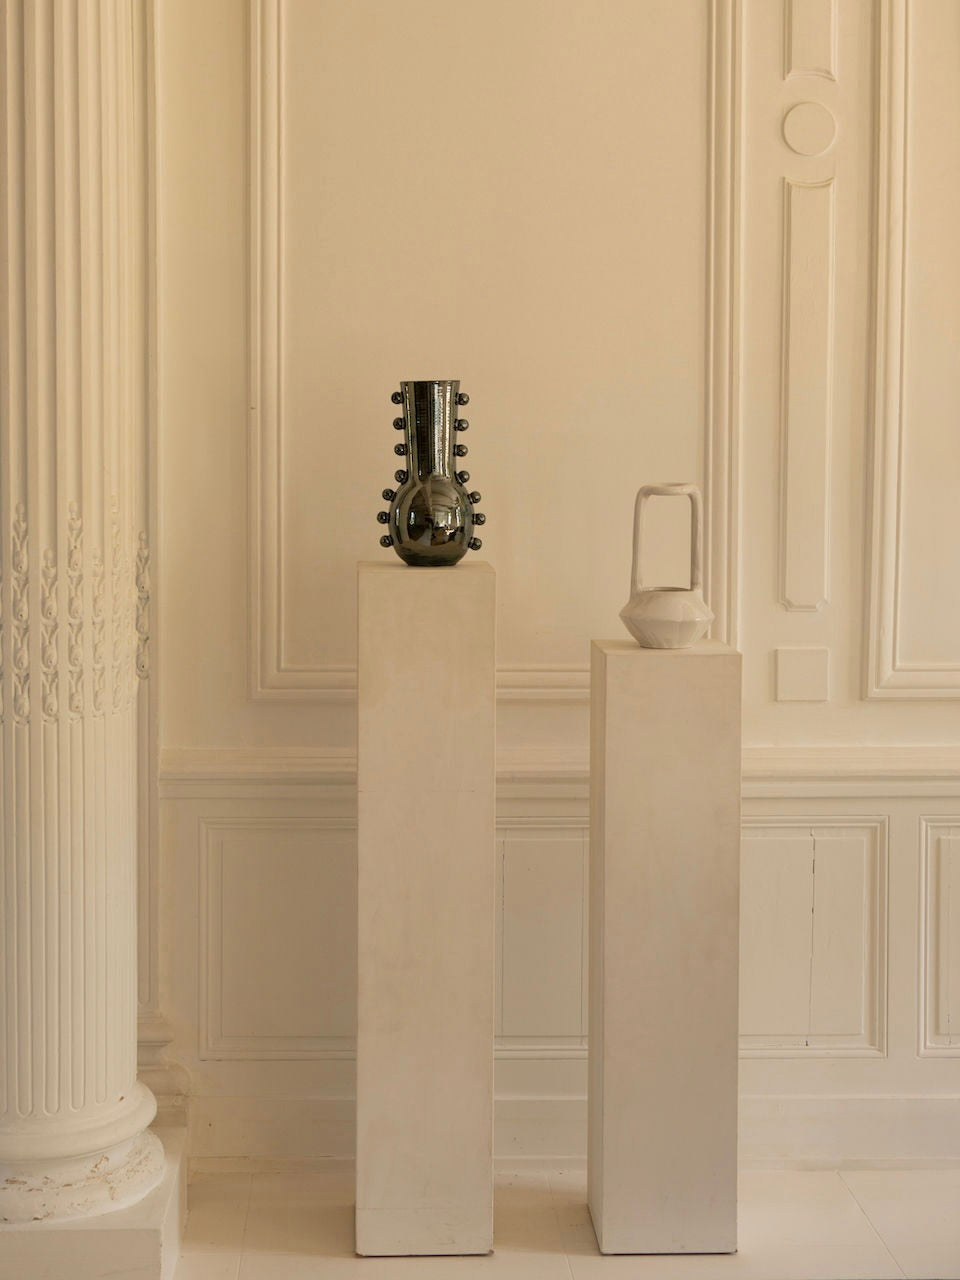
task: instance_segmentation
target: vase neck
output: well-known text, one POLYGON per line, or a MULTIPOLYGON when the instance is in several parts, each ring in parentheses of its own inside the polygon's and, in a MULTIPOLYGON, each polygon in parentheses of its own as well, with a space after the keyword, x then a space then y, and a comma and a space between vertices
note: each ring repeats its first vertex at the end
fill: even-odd
POLYGON ((454 428, 459 380, 435 380, 431 381, 406 381, 401 384, 403 397, 406 438, 410 473, 422 480, 433 473, 453 477, 454 459, 454 428))

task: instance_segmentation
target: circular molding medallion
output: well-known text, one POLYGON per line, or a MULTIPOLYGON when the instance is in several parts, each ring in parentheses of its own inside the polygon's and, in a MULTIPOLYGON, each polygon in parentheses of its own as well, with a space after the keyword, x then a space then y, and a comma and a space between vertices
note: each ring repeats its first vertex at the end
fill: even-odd
POLYGON ((784 115, 782 129, 785 142, 797 155, 808 156, 821 155, 831 147, 836 137, 836 121, 830 110, 821 104, 814 102, 802 102, 791 107, 784 115))

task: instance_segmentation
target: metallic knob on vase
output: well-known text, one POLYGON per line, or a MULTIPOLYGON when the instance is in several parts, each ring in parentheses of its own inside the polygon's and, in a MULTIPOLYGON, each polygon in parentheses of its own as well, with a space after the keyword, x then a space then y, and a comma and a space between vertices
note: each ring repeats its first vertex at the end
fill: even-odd
POLYGON ((457 404, 464 406, 468 404, 470 398, 468 394, 464 392, 458 392, 456 399, 457 404))
POLYGON ((453 451, 456 456, 462 457, 467 455, 468 451, 468 447, 464 444, 456 444, 453 451))
POLYGON ((477 504, 482 500, 482 496, 479 491, 473 491, 468 494, 469 501, 473 504, 477 504))
POLYGON ((465 419, 456 419, 454 425, 456 431, 461 432, 465 432, 469 427, 469 421, 465 419))
POLYGON ((395 479, 398 483, 403 484, 409 479, 409 473, 405 470, 397 470, 395 473, 395 479))
POLYGON ((486 518, 485 514, 478 512, 474 512, 472 516, 472 522, 476 525, 481 525, 485 524, 486 518))
POLYGON ((402 393, 398 390, 392 393, 391 398, 392 403, 398 405, 402 403, 403 399, 402 393))
POLYGON ((394 446, 394 452, 399 456, 405 455, 407 451, 407 447, 405 443, 399 443, 394 446))
POLYGON ((379 541, 381 546, 386 547, 391 547, 393 544, 393 539, 391 535, 388 534, 381 537, 379 541))
POLYGON ((398 417, 393 420, 393 425, 394 429, 399 430, 403 430, 405 425, 405 421, 402 417, 398 417))
POLYGON ((482 546, 481 538, 473 537, 468 542, 468 547, 472 550, 479 550, 482 546))
POLYGON ((385 511, 379 511, 377 514, 377 520, 382 524, 387 524, 390 520, 390 513, 385 511))
POLYGON ((457 482, 463 485, 469 482, 470 474, 467 470, 462 470, 455 473, 457 482))
POLYGON ((382 492, 382 496, 384 500, 391 501, 396 497, 396 493, 393 489, 385 488, 382 492))

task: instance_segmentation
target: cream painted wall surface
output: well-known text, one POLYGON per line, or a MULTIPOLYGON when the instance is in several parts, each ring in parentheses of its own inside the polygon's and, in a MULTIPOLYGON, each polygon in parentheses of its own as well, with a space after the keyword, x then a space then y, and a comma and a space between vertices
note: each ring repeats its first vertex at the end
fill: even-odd
MULTIPOLYGON (((164 0, 158 8, 161 702, 162 1003, 193 1090, 195 1156, 301 1156, 349 1149, 355 974, 350 906, 355 864, 353 655, 355 560, 378 556, 377 496, 394 471, 391 390, 403 376, 459 376, 471 397, 468 465, 489 514, 482 553, 498 570, 498 1090, 504 1142, 557 1151, 577 1148, 585 1077, 586 669, 589 637, 616 634, 627 589, 632 494, 643 481, 697 479, 705 486, 712 600, 744 658, 744 811, 741 1036, 746 1151, 762 1158, 938 1158, 957 1148, 960 951, 952 926, 960 823, 960 640, 954 615, 957 264, 944 229, 960 193, 952 143, 960 33, 954 0, 733 0, 434 3, 423 0, 164 0)), ((679 582, 686 559, 682 511, 652 511, 656 576, 679 582)))
MULTIPOLYGON (((544 3, 209 3, 199 7, 168 0, 161 11, 163 200, 163 386, 166 568, 171 592, 166 617, 165 745, 176 746, 352 745, 351 712, 335 703, 355 658, 355 560, 380 553, 374 516, 394 469, 391 393, 401 377, 459 376, 472 397, 469 465, 489 515, 483 549, 500 576, 499 661, 519 684, 585 665, 589 636, 614 629, 627 592, 631 498, 643 479, 700 476, 704 410, 707 24, 700 0, 660 5, 544 3), (263 129, 251 172, 245 156, 248 74, 263 129), (254 367, 250 423, 244 405, 248 352, 254 367), (246 288, 248 217, 255 276, 246 288), (251 22, 254 65, 248 68, 245 47, 251 22)), ((680 545, 659 557, 660 575, 683 572, 680 545)), ((566 731, 573 742, 586 742, 582 707, 566 731)), ((524 736, 508 712, 501 732, 524 736)))

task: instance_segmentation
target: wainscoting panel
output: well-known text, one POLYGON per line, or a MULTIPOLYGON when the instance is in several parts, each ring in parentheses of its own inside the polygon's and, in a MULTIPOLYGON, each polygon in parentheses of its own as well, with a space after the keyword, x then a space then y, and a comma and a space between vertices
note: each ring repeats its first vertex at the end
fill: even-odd
POLYGON ((746 827, 743 840, 741 944, 741 1046, 745 1055, 878 1055, 884 1051, 886 924, 886 825, 882 817, 859 823, 854 818, 839 825, 813 825, 802 819, 746 827))
POLYGON ((923 821, 922 828, 921 1054, 935 1056, 960 1056, 960 823, 949 825, 939 822, 923 821))
POLYGON ((500 994, 499 1045, 503 1051, 581 1045, 586 1031, 583 978, 586 943, 584 935, 587 844, 583 828, 512 831, 500 843, 502 863, 500 994))
MULTIPOLYGON (((899 1159, 900 1098, 942 1100, 953 1092, 948 1058, 960 1052, 960 941, 960 827, 957 773, 933 783, 898 753, 863 777, 866 755, 830 756, 815 771, 812 757, 747 752, 741 875, 741 1084, 749 1127, 747 1150, 773 1160, 779 1128, 786 1124, 797 1160, 820 1158, 838 1132, 850 1159, 884 1144, 899 1159), (866 1099, 883 1094, 884 1134, 842 1124, 842 1098, 866 1099), (841 1129, 812 1125, 808 1148, 789 1116, 805 1114, 820 1098, 841 1129)), ((281 780, 279 763, 208 759, 177 754, 162 785, 167 931, 176 942, 163 986, 175 1039, 170 1052, 188 1076, 195 1152, 205 1158, 280 1159, 350 1153, 355 1009, 355 823, 349 766, 338 757, 281 780)), ((523 777, 516 761, 500 778, 497 845, 490 853, 498 877, 496 1090, 500 1154, 576 1154, 582 1137, 588 1027, 585 1020, 587 811, 586 775, 561 762, 552 776, 541 765, 523 777)), ((910 1158, 942 1149, 934 1125, 910 1158)))
POLYGON ((353 1055, 356 1015, 356 836, 343 823, 321 817, 269 818, 203 820, 200 825, 201 902, 199 952, 201 994, 200 1059, 289 1059, 353 1055))
POLYGON ((741 921, 741 1032, 756 1042, 771 1036, 792 1037, 801 1044, 809 1028, 811 927, 813 916, 813 837, 810 831, 786 835, 769 826, 748 831, 742 846, 741 921))

